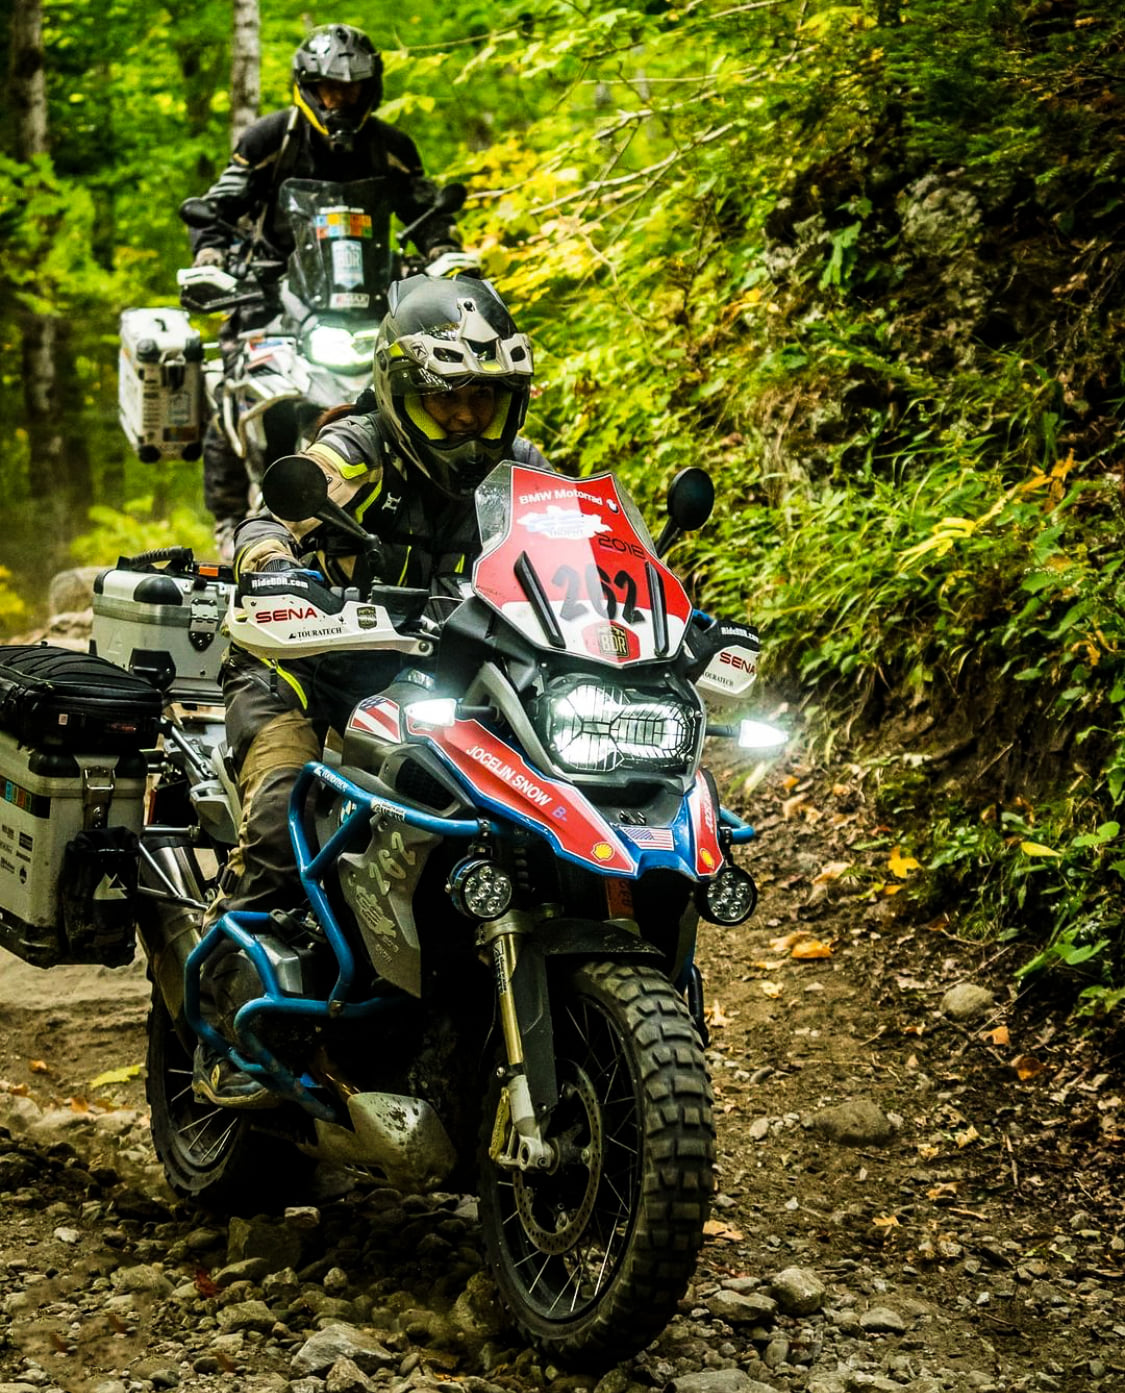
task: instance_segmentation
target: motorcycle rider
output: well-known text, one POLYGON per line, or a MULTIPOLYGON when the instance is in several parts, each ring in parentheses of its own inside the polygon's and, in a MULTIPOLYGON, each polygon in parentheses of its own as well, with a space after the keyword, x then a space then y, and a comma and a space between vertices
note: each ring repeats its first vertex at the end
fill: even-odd
MULTIPOLYGON (((278 204, 278 191, 288 177, 343 183, 375 176, 383 177, 393 212, 407 225, 419 218, 436 199, 437 187, 424 176, 422 162, 414 142, 403 132, 373 115, 382 97, 382 59, 366 34, 351 25, 337 24, 316 27, 297 49, 292 60, 293 106, 257 120, 242 133, 227 167, 205 196, 228 225, 247 220, 284 257, 293 250, 293 240, 278 204)), ((213 517, 222 560, 228 559, 235 524, 246 514, 249 482, 243 462, 231 447, 215 418, 206 429, 203 447, 204 502, 213 517)), ((461 247, 460 238, 450 217, 437 214, 421 227, 414 240, 420 254, 429 260, 461 247)), ((224 265, 230 235, 215 227, 191 230, 194 265, 224 265)), ((244 315, 229 319, 221 336, 225 361, 235 346, 239 329, 255 326, 244 315)))
MULTIPOLYGON (((307 452, 327 477, 329 495, 379 538, 378 554, 357 555, 355 542, 313 521, 286 524, 267 514, 246 518, 236 531, 235 567, 238 594, 305 595, 332 603, 321 580, 304 568, 313 566, 327 584, 367 586, 371 581, 429 589, 440 612, 442 595, 456 601, 481 545, 474 504, 474 489, 504 458, 547 468, 538 449, 517 434, 526 414, 532 377, 531 347, 490 282, 474 278, 450 280, 418 275, 392 284, 374 352, 374 384, 353 407, 335 408, 307 452)), ((218 896, 204 916, 207 927, 227 911, 293 909, 303 902, 287 826, 288 798, 302 765, 320 757, 327 728, 343 729, 357 700, 387 687, 409 662, 401 654, 333 655, 268 663, 232 645, 223 669, 227 732, 244 805, 238 844, 221 877, 218 896)), ((230 1031, 234 1011, 261 988, 246 956, 232 948, 213 953, 204 965, 202 989, 208 1012, 230 1031)), ((270 1106, 276 1098, 255 1080, 201 1044, 196 1050, 194 1086, 196 1094, 224 1107, 270 1106)))

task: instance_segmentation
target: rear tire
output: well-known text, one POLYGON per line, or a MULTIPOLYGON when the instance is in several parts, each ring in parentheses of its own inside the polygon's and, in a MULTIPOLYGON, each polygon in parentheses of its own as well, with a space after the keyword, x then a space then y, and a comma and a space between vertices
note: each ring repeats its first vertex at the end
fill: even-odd
MULTIPOLYGON (((150 1108, 153 1144, 170 1186, 181 1197, 218 1213, 250 1215, 270 1212, 300 1200, 307 1191, 315 1162, 275 1135, 267 1134, 246 1115, 196 1098, 192 1091, 193 1057, 177 1033, 158 988, 154 987, 148 1021, 146 1093, 150 1108)), ((273 1112, 267 1115, 276 1121, 280 1114, 273 1112)))
POLYGON ((552 1358, 574 1369, 603 1369, 641 1351, 668 1324, 694 1270, 712 1191, 715 1143, 711 1088, 699 1039, 681 998, 662 974, 642 965, 607 962, 580 965, 551 991, 560 1099, 547 1134, 561 1148, 560 1161, 548 1172, 501 1169, 488 1156, 500 1095, 499 1079, 490 1085, 480 1149, 480 1218, 491 1268, 508 1310, 521 1332, 552 1358))

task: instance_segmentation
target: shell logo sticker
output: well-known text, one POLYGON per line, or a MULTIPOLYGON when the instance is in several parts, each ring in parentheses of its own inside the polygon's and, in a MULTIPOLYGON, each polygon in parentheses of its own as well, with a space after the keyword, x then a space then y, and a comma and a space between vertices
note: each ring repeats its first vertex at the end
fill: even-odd
POLYGON ((592 854, 597 861, 607 861, 613 858, 614 854, 614 848, 608 843, 603 840, 594 844, 592 848, 592 854))
POLYGON ((715 859, 711 852, 705 848, 700 848, 700 858, 704 865, 708 870, 712 870, 715 865, 715 859))

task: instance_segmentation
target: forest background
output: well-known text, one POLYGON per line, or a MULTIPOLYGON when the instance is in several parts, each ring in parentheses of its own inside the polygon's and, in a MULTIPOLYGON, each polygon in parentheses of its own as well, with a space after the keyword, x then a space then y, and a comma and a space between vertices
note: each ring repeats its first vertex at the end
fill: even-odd
MULTIPOLYGON (((889 874, 844 867, 871 900, 900 889, 918 915, 954 916, 957 932, 1014 943, 1021 982, 1056 989, 1083 1020, 1116 1026, 1125 989, 1121 801, 1125 793, 1125 610, 1120 599, 1125 232, 1125 15, 1118 0, 748 0, 493 3, 417 0, 316 12, 278 0, 260 18, 262 113, 287 104, 289 59, 311 24, 339 20, 363 26, 385 54, 387 97, 379 113, 414 135, 434 178, 464 180, 472 191, 460 225, 536 346, 538 384, 527 431, 563 471, 619 470, 654 520, 676 470, 702 464, 714 474, 720 503, 711 525, 677 551, 699 605, 762 627, 765 687, 816 761, 848 761, 879 812, 889 874)), ((175 272, 188 256, 177 204, 207 188, 229 152, 232 8, 227 2, 44 0, 41 11, 48 119, 41 153, 29 152, 12 102, 0 111, 0 630, 13 633, 40 617, 51 571, 175 541, 208 551, 199 465, 141 466, 117 426, 117 320, 123 307, 175 303, 175 272), (54 381, 45 384, 30 366, 45 321, 52 332, 54 381)), ((27 51, 16 43, 41 0, 3 0, 10 94, 27 51)), ((746 784, 742 771, 724 791, 736 804, 746 784)))

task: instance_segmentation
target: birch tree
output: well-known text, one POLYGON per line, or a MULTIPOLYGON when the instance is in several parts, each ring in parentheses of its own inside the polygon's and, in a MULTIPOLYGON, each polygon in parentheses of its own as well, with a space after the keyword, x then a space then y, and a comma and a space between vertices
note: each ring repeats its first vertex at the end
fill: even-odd
MULTIPOLYGON (((25 415, 33 466, 45 485, 44 493, 62 508, 68 491, 64 470, 63 438, 59 426, 57 378, 58 320, 53 313, 26 307, 19 314, 22 348, 22 371, 25 415)), ((9 91, 15 118, 15 156, 22 165, 48 158, 49 148, 41 0, 13 0, 11 11, 9 91)))
POLYGON ((231 111, 231 147, 237 143, 243 132, 257 117, 260 99, 260 21, 258 0, 233 0, 233 25, 231 55, 230 99, 231 111))

